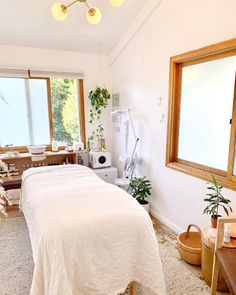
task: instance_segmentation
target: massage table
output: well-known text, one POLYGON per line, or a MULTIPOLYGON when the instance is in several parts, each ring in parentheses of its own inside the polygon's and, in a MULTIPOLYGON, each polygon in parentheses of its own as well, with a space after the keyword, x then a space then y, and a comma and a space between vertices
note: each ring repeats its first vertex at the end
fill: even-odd
POLYGON ((35 266, 30 295, 115 295, 123 293, 131 282, 131 294, 136 295, 136 283, 140 284, 143 295, 165 295, 165 286, 161 261, 159 255, 157 239, 149 215, 135 199, 126 192, 118 187, 104 182, 88 167, 77 165, 54 166, 31 168, 25 171, 22 176, 21 207, 28 226, 35 266))

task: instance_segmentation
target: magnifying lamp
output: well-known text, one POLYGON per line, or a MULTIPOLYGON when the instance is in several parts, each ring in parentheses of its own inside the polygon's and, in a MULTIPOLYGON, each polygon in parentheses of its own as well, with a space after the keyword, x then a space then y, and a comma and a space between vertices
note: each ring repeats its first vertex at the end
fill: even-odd
POLYGON ((130 109, 120 109, 112 111, 111 115, 114 116, 122 116, 127 115, 130 123, 133 135, 135 139, 135 142, 132 151, 131 156, 126 156, 128 155, 123 156, 124 168, 123 179, 132 179, 136 164, 136 153, 137 147, 139 140, 139 138, 136 133, 134 127, 130 109))

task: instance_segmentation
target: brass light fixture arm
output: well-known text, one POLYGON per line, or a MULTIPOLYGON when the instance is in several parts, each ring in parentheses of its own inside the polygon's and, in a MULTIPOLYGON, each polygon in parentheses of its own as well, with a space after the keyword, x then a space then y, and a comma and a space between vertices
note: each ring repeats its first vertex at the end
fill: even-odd
POLYGON ((66 9, 78 2, 82 2, 86 4, 85 5, 89 8, 91 7, 87 4, 87 0, 76 0, 71 3, 65 6, 65 10, 66 9))
POLYGON ((85 2, 84 2, 87 7, 90 8, 90 7, 87 2, 86 0, 85 2))
POLYGON ((75 3, 79 1, 80 0, 76 0, 66 6, 65 7, 66 9, 75 4, 75 3))

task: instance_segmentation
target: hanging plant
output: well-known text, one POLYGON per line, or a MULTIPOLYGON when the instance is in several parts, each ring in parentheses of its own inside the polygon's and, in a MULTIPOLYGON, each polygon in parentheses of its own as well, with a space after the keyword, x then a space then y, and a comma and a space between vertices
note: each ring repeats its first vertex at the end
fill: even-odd
POLYGON ((92 131, 92 135, 88 138, 87 145, 88 149, 90 150, 93 146, 94 141, 95 139, 100 140, 98 139, 104 138, 104 129, 100 120, 101 120, 102 110, 106 108, 108 104, 109 99, 111 99, 111 96, 107 88, 96 87, 96 89, 91 91, 90 90, 89 96, 91 107, 89 115, 89 122, 91 125, 95 123, 97 123, 97 125, 96 129, 92 131))

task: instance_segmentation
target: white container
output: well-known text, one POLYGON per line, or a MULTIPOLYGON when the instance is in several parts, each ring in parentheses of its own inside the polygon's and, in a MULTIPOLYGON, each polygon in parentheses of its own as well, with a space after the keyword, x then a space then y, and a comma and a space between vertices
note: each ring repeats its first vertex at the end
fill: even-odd
POLYGON ((80 151, 84 150, 84 144, 81 142, 76 142, 73 144, 73 148, 74 152, 79 151, 80 151))
POLYGON ((224 232, 224 241, 225 243, 229 243, 230 241, 230 236, 231 228, 231 224, 227 223, 226 225, 225 223, 224 232))
POLYGON ((27 148, 30 154, 35 155, 37 155, 45 153, 45 151, 47 147, 48 146, 39 145, 35 145, 33 146, 27 146, 27 148))
POLYGON ((114 184, 115 180, 117 177, 117 168, 111 167, 107 168, 97 169, 92 170, 102 179, 106 182, 113 184, 114 184))
POLYGON ((52 151, 54 152, 58 152, 59 148, 58 143, 59 142, 53 139, 52 142, 52 151))

